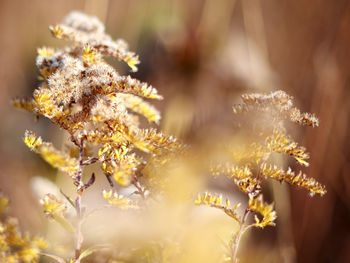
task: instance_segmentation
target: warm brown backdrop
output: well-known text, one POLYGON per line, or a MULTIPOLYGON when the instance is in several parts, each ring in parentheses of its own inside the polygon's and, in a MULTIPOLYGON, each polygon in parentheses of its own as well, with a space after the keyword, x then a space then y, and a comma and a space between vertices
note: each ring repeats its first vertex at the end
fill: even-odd
POLYGON ((320 128, 299 130, 299 138, 309 150, 312 156, 310 168, 305 171, 326 185, 329 193, 323 198, 310 198, 302 191, 290 190, 291 212, 289 220, 283 221, 292 223, 290 243, 282 222, 279 227, 256 235, 256 246, 267 247, 274 250, 266 253, 279 253, 286 256, 285 262, 350 262, 350 145, 349 141, 350 77, 350 2, 346 0, 313 0, 309 1, 253 0, 175 0, 171 1, 151 0, 98 0, 94 1, 0 0, 0 110, 1 114, 0 149, 0 187, 12 200, 12 213, 20 217, 22 225, 27 229, 39 227, 38 209, 30 193, 29 180, 32 175, 55 173, 47 167, 42 169, 43 163, 26 149, 21 141, 25 128, 39 131, 44 137, 55 139, 56 129, 44 121, 34 124, 32 116, 12 109, 9 102, 11 98, 30 94, 37 84, 37 72, 34 65, 37 47, 44 45, 63 45, 59 41, 52 39, 47 29, 49 25, 59 22, 69 11, 77 9, 96 15, 106 23, 107 30, 112 36, 124 38, 140 54, 141 63, 139 72, 135 76, 156 86, 166 99, 157 107, 167 110, 162 127, 189 141, 195 140, 197 132, 215 124, 222 125, 232 122, 230 108, 242 92, 283 89, 295 97, 298 105, 302 110, 316 113, 320 118, 320 128), (283 251, 283 242, 276 236, 276 232, 281 233, 281 239, 295 247, 296 257, 283 251), (177 118, 173 117, 171 105, 180 106, 177 118))

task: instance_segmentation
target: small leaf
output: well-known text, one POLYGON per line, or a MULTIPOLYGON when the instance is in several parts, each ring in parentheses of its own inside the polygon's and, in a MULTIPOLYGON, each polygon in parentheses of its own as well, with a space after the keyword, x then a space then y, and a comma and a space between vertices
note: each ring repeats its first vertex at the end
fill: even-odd
POLYGON ((74 203, 72 199, 61 190, 63 189, 60 189, 60 192, 72 206, 74 208, 76 208, 74 203))
POLYGON ((95 181, 95 175, 93 172, 92 175, 88 182, 85 184, 84 185, 84 189, 86 189, 90 187, 95 181))
POLYGON ((65 219, 65 218, 60 216, 56 214, 54 216, 53 214, 53 219, 58 223, 65 229, 69 232, 72 233, 76 232, 75 231, 73 227, 70 222, 65 219))
POLYGON ((80 260, 92 254, 93 253, 103 249, 107 249, 111 247, 108 245, 98 245, 87 249, 80 254, 79 259, 80 260))
POLYGON ((41 253, 40 254, 40 255, 48 257, 54 260, 59 263, 65 263, 65 260, 62 258, 51 254, 41 253))
POLYGON ((114 184, 111 177, 111 174, 107 173, 105 173, 105 175, 108 181, 111 188, 115 187, 114 186, 114 184))

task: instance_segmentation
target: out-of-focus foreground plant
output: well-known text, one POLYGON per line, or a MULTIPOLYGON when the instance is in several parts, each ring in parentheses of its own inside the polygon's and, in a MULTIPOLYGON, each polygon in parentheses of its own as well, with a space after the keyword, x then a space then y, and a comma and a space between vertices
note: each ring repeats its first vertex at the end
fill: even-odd
POLYGON ((40 249, 45 249, 47 246, 47 242, 43 239, 39 237, 32 237, 27 233, 22 233, 19 227, 17 218, 5 216, 4 213, 8 206, 9 202, 7 198, 0 194, 0 262, 15 263, 19 262, 30 263, 38 261, 40 249))

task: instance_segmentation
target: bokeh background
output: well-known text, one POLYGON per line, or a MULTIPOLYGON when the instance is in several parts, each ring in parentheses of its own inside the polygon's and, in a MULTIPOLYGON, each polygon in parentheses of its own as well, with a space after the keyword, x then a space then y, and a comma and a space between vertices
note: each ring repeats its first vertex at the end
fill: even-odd
MULTIPOLYGON (((166 99, 156 105, 163 112, 162 129, 179 137, 189 143, 197 143, 210 134, 219 134, 235 126, 231 105, 239 101, 239 94, 250 92, 266 92, 281 89, 295 97, 296 104, 301 110, 315 113, 320 118, 320 128, 306 129, 295 128, 294 135, 307 148, 311 155, 310 168, 304 169, 306 173, 327 186, 327 196, 310 198, 304 191, 288 188, 271 188, 279 215, 277 227, 251 233, 244 249, 251 255, 251 262, 262 262, 273 253, 275 262, 350 262, 350 150, 349 135, 350 91, 350 2, 346 0, 329 1, 233 0, 128 0, 108 0, 42 1, 0 0, 0 110, 1 114, 0 147, 0 188, 11 200, 11 214, 19 217, 22 228, 40 232, 42 221, 41 211, 31 191, 30 183, 33 176, 44 175, 54 180, 56 174, 24 146, 21 139, 26 129, 32 129, 45 138, 59 143, 62 138, 61 133, 47 121, 41 120, 35 124, 31 115, 11 108, 10 99, 19 96, 29 96, 39 83, 37 79, 38 72, 35 66, 36 48, 43 46, 61 46, 65 44, 52 38, 47 27, 59 22, 71 10, 80 10, 99 17, 106 25, 106 31, 115 38, 123 38, 130 44, 130 48, 139 54, 141 62, 139 70, 134 76, 155 86, 166 99)), ((126 67, 115 61, 110 61, 119 71, 129 74, 126 67)))

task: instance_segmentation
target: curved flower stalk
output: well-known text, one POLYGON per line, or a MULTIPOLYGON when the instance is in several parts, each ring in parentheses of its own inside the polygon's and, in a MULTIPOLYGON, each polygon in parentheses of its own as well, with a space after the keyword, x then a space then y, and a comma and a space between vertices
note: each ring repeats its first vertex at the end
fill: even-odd
POLYGON ((277 215, 273 208, 273 204, 268 204, 263 201, 262 189, 262 182, 266 179, 272 179, 281 182, 285 182, 293 186, 306 189, 312 197, 317 194, 323 196, 326 192, 325 187, 312 178, 307 177, 303 172, 294 172, 290 167, 286 170, 278 167, 272 163, 272 154, 274 153, 286 155, 294 159, 298 165, 308 166, 309 155, 304 147, 300 146, 288 135, 284 126, 284 121, 288 120, 300 125, 316 127, 320 124, 315 114, 303 113, 293 105, 293 98, 283 91, 276 91, 268 94, 261 94, 259 93, 242 95, 243 104, 234 105, 233 110, 235 114, 263 114, 268 118, 271 125, 255 126, 255 136, 258 140, 247 144, 245 147, 238 149, 231 149, 231 153, 232 163, 221 163, 213 164, 211 168, 211 172, 214 177, 221 176, 225 176, 233 180, 239 190, 248 195, 249 201, 243 215, 239 217, 235 210, 239 204, 231 209, 229 200, 223 203, 221 196, 214 195, 207 193, 198 196, 195 202, 198 205, 205 205, 223 210, 228 215, 238 222, 240 227, 237 233, 233 235, 229 245, 231 251, 225 256, 225 260, 234 263, 238 262, 237 254, 241 237, 248 229, 252 227, 263 228, 267 226, 274 226, 277 215), (250 214, 255 214, 255 223, 248 223, 248 218, 250 214))
MULTIPOLYGON (((50 27, 52 35, 58 39, 69 40, 72 44, 64 48, 58 49, 45 47, 38 49, 36 64, 40 72, 41 85, 33 92, 33 98, 15 99, 12 105, 33 113, 37 116, 44 116, 69 133, 73 145, 70 150, 78 154, 73 155, 55 148, 51 143, 45 142, 31 131, 26 131, 24 139, 25 144, 52 166, 68 174, 72 180, 76 188, 77 197, 73 200, 65 194, 66 198, 76 211, 77 222, 74 227, 65 217, 65 208, 61 200, 54 196, 49 194, 44 197, 41 202, 48 217, 57 221, 66 229, 75 231, 75 256, 71 261, 77 263, 90 254, 82 251, 83 236, 81 230, 84 214, 81 202, 84 191, 94 183, 96 174, 92 174, 89 182, 83 183, 83 167, 100 161, 102 171, 106 175, 109 185, 113 187, 113 179, 121 186, 135 185, 138 193, 143 195, 146 190, 139 180, 143 175, 143 169, 152 160, 158 160, 168 154, 176 151, 182 147, 175 137, 165 135, 153 129, 144 129, 139 126, 139 116, 143 116, 151 123, 157 123, 161 120, 159 111, 145 99, 162 99, 155 88, 129 76, 122 76, 111 66, 104 61, 104 56, 111 56, 127 63, 133 72, 137 71, 138 57, 134 52, 129 51, 127 44, 122 40, 114 40, 105 33, 104 25, 95 17, 88 16, 79 12, 72 12, 60 24, 50 27), (93 149, 98 153, 95 157, 89 149, 93 149), (146 154, 138 155, 141 150, 146 154), (148 161, 147 154, 152 157, 148 161)), ((123 209, 138 207, 135 202, 116 193, 104 192, 103 197, 111 204, 123 209)), ((65 261, 54 256, 50 256, 60 263, 65 261)))

